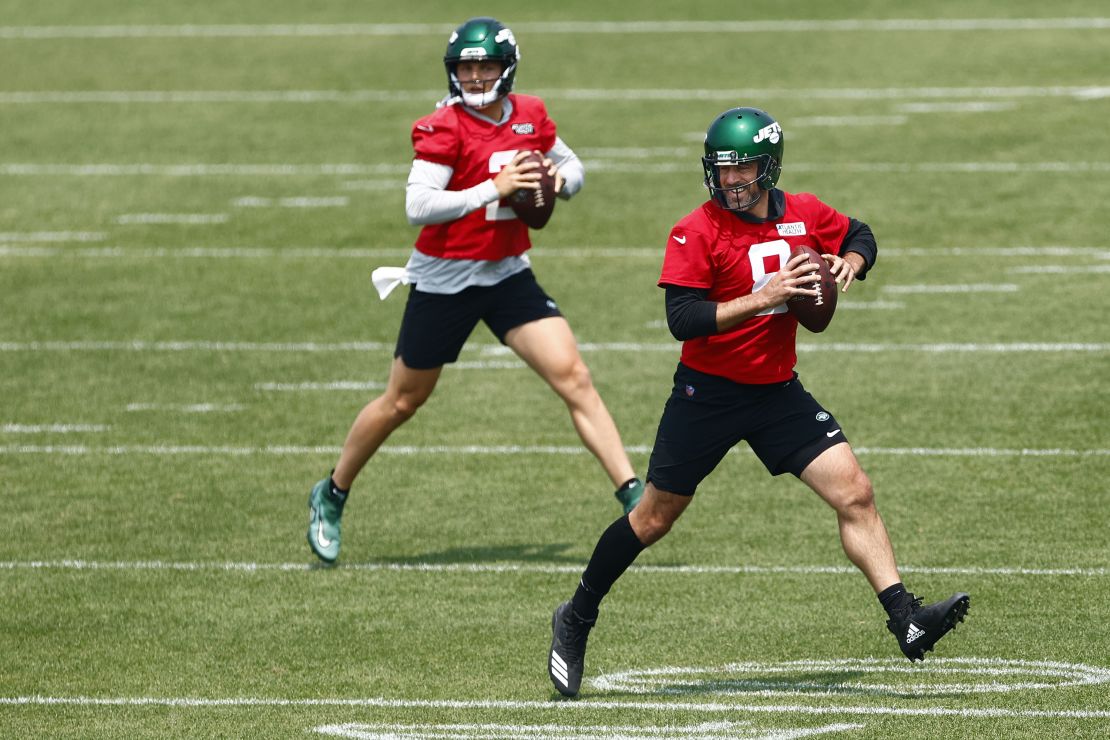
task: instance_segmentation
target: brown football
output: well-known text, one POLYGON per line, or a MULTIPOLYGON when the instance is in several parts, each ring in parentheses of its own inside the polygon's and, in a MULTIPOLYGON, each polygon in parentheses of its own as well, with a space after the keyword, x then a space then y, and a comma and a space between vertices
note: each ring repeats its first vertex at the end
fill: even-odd
POLYGON ((534 170, 540 172, 539 188, 535 190, 527 189, 518 190, 508 197, 509 203, 516 216, 529 227, 535 229, 541 229, 546 225, 554 209, 556 197, 555 190, 555 176, 547 174, 547 168, 542 167, 543 155, 533 151, 523 159, 521 163, 536 161, 540 166, 534 170))
POLYGON ((787 308, 796 318, 801 325, 811 332, 818 333, 823 331, 830 323, 836 308, 837 296, 837 286, 827 261, 811 248, 806 246, 797 246, 792 253, 792 257, 804 252, 808 256, 808 260, 818 266, 817 274, 821 277, 819 282, 810 284, 818 290, 817 296, 794 296, 787 301, 787 308))

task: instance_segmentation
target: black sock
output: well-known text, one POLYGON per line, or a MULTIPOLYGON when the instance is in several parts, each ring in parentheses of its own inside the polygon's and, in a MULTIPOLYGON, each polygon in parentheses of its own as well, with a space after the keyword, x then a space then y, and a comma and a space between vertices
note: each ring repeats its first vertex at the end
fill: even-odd
POLYGON ((888 614, 888 616, 894 617, 894 612, 908 605, 913 600, 913 595, 907 592, 902 582, 898 582, 885 589, 877 595, 879 601, 888 614))
POLYGON ((629 522, 628 516, 624 516, 611 524, 601 536, 581 578, 580 583, 572 600, 572 606, 576 614, 583 619, 591 620, 596 618, 600 603, 615 582, 646 547, 636 536, 629 522))
POLYGON ((349 492, 349 488, 345 490, 338 487, 333 478, 329 474, 329 480, 328 480, 330 495, 341 503, 344 503, 349 492))

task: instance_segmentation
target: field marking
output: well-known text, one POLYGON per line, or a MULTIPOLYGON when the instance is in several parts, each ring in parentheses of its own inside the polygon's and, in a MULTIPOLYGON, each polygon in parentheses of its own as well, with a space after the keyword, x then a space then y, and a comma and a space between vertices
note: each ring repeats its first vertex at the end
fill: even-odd
POLYGON ((901 658, 857 658, 826 660, 798 660, 770 663, 742 662, 713 667, 672 667, 627 670, 595 677, 588 682, 599 691, 683 695, 689 693, 772 697, 791 696, 843 696, 847 694, 911 697, 933 697, 954 694, 1006 693, 1092 686, 1110 683, 1110 669, 1088 665, 1047 661, 1010 660, 998 658, 947 658, 935 657, 920 666, 907 665, 901 658), (916 683, 877 683, 855 680, 836 680, 842 673, 861 674, 879 678, 911 676, 916 683), (829 673, 831 681, 812 680, 814 673, 829 673), (804 681, 790 680, 790 675, 801 672, 808 676, 804 681), (978 682, 952 682, 961 675, 978 682))
MULTIPOLYGON (((807 116, 797 117, 790 120, 790 127, 810 127, 876 126, 887 125, 899 126, 908 123, 909 117, 905 115, 872 115, 868 116, 807 116)), ((697 140, 704 140, 704 133, 697 133, 697 140)))
MULTIPOLYGON (((301 247, 166 247, 149 246, 129 247, 109 246, 87 247, 3 246, 4 239, 0 237, 0 256, 17 257, 69 257, 119 259, 175 258, 204 259, 304 259, 329 258, 365 259, 380 258, 405 258, 411 254, 412 247, 381 248, 301 247)), ((1110 247, 1080 246, 1034 246, 989 247, 944 247, 928 248, 906 247, 883 247, 882 257, 932 257, 943 256, 1060 257, 1079 256, 1110 261, 1110 247)), ((595 246, 547 247, 539 246, 530 251, 531 256, 538 259, 587 258, 643 259, 662 260, 665 247, 633 246, 595 246)), ((1029 266, 1030 272, 1037 266, 1029 266)))
POLYGON ((322 196, 318 197, 306 196, 273 198, 254 196, 247 196, 233 199, 232 206, 242 208, 268 208, 272 207, 289 208, 332 208, 349 206, 350 198, 346 196, 322 196))
POLYGON ((175 214, 171 213, 139 213, 135 214, 124 214, 117 217, 114 222, 121 225, 148 225, 171 224, 197 225, 226 223, 229 219, 229 214, 223 213, 210 214, 196 213, 175 214))
POLYGON ((314 382, 310 381, 296 383, 278 382, 266 382, 258 383, 254 385, 255 390, 285 392, 320 391, 342 390, 340 391, 356 390, 360 391, 384 389, 387 385, 383 382, 371 381, 354 381, 341 380, 337 381, 314 382))
POLYGON ((580 699, 576 701, 500 700, 448 700, 395 699, 380 697, 299 699, 251 697, 210 698, 194 697, 94 697, 84 696, 58 697, 32 695, 26 696, 0 697, 0 706, 153 707, 194 708, 259 707, 346 707, 394 709, 515 710, 558 712, 626 710, 728 714, 794 714, 816 716, 834 716, 955 717, 973 719, 1021 718, 1032 719, 1110 719, 1110 710, 1036 710, 989 707, 968 708, 946 707, 846 706, 810 706, 802 704, 743 704, 722 702, 620 701, 580 699))
MULTIPOLYGON (((260 455, 339 455, 340 447, 295 445, 239 446, 180 445, 160 444, 156 445, 121 445, 106 447, 92 447, 85 445, 0 445, 0 455, 121 456, 227 456, 240 457, 260 455)), ((852 448, 859 455, 912 457, 1048 458, 1086 458, 1110 456, 1110 449, 1077 449, 1055 448, 1026 449, 984 448, 933 448, 915 447, 893 448, 861 446, 852 448)), ((437 455, 491 456, 538 455, 574 456, 589 454, 583 446, 530 445, 463 445, 395 446, 387 445, 379 448, 377 454, 409 456, 437 455)), ((649 454, 652 447, 644 445, 625 445, 625 450, 631 454, 649 454)), ((745 447, 731 449, 728 454, 751 454, 745 447)))
MULTIPOLYGON (((542 98, 583 102, 620 100, 625 101, 681 102, 748 99, 767 100, 887 100, 943 100, 942 105, 949 105, 951 100, 969 100, 972 105, 990 105, 980 99, 1070 98, 1077 101, 1099 100, 1110 96, 1110 86, 1086 86, 909 87, 788 89, 784 88, 693 89, 625 88, 551 88, 532 91, 542 98)), ((0 105, 177 104, 341 104, 434 102, 442 97, 442 90, 304 89, 300 90, 136 90, 16 91, 0 92, 0 105)))
MULTIPOLYGON (((911 32, 951 32, 1075 30, 1084 31, 1110 28, 1110 18, 1073 16, 1053 18, 871 19, 737 21, 733 20, 702 21, 680 20, 518 22, 511 26, 516 33, 589 35, 687 33, 719 35, 741 33, 911 32)), ((437 36, 450 34, 455 25, 448 23, 305 23, 301 24, 133 24, 101 25, 33 25, 0 27, 0 40, 177 38, 361 37, 437 36)))
MULTIPOLYGON (((833 163, 791 163, 788 168, 796 172, 837 172, 883 174, 926 174, 949 173, 976 174, 1011 174, 1034 173, 1071 175, 1090 172, 1097 173, 1110 172, 1110 162, 1089 161, 1083 162, 1031 162, 1026 165, 1018 162, 955 162, 935 163, 855 162, 833 163)), ((589 172, 620 174, 665 174, 688 173, 690 168, 685 162, 638 164, 600 160, 584 160, 585 169, 589 172)))
POLYGON ((325 163, 305 164, 279 163, 184 163, 178 164, 122 163, 49 164, 39 163, 0 163, 0 175, 15 176, 123 177, 128 176, 185 177, 217 177, 221 176, 272 177, 298 176, 303 177, 342 176, 362 176, 407 174, 411 168, 411 163, 398 164, 325 163))
POLYGON ((241 404, 217 404, 211 403, 177 404, 149 403, 135 402, 126 404, 125 410, 129 412, 152 411, 179 413, 202 413, 235 412, 244 410, 245 406, 241 404))
POLYGON ((601 725, 518 725, 479 723, 430 724, 351 723, 318 725, 309 730, 322 735, 360 740, 429 740, 438 739, 513 740, 533 738, 548 738, 552 740, 590 740, 601 737, 617 740, 653 740, 660 737, 695 740, 790 740, 832 733, 863 729, 865 725, 853 723, 839 723, 810 728, 791 728, 769 729, 755 727, 751 721, 729 722, 718 721, 684 725, 669 725, 661 727, 628 725, 619 726, 601 725))
POLYGON ((1103 273, 1110 272, 1110 264, 1068 266, 1060 265, 1032 265, 1007 268, 1007 272, 1013 274, 1080 274, 1103 273))
MULTIPOLYGON (((0 176, 123 177, 155 176, 162 177, 292 177, 387 175, 407 174, 410 164, 371 164, 349 163, 295 164, 203 163, 162 164, 144 163, 89 163, 85 164, 1 163, 0 176)), ((880 174, 960 173, 965 174, 1059 174, 1073 176, 1078 174, 1110 172, 1110 161, 1046 161, 1039 162, 832 162, 790 163, 790 170, 797 172, 840 172, 880 174)), ((624 159, 583 159, 586 172, 618 174, 663 174, 692 172, 688 162, 635 163, 624 159)), ((134 214, 120 218, 143 220, 206 214, 134 214)), ((227 214, 210 214, 211 218, 226 218, 227 214)))
POLYGON ((103 232, 75 231, 33 231, 31 232, 0 232, 0 243, 27 242, 82 242, 103 241, 108 236, 103 232))
POLYGON ((1012 110, 1017 107, 1017 103, 1013 101, 966 101, 961 102, 908 103, 896 105, 895 110, 906 113, 964 113, 999 112, 1012 110))
POLYGON ((0 433, 11 434, 28 434, 51 433, 65 434, 70 433, 94 433, 110 431, 111 426, 101 424, 64 424, 60 423, 31 425, 14 423, 6 423, 0 426, 0 433))
MULTIPOLYGON (((370 572, 469 574, 510 574, 531 573, 549 575, 580 574, 585 564, 566 565, 523 562, 474 563, 382 562, 351 563, 345 562, 330 567, 314 562, 259 563, 255 562, 123 561, 93 561, 78 559, 59 560, 0 561, 0 570, 153 571, 255 573, 260 572, 312 572, 323 568, 370 572)), ((633 564, 628 572, 649 575, 722 575, 745 576, 782 575, 811 575, 858 576, 859 570, 849 565, 819 566, 695 565, 653 565, 633 564)), ((926 575, 964 575, 969 576, 1102 578, 1110 575, 1110 568, 1036 568, 1014 567, 939 567, 899 565, 899 572, 926 575)))
POLYGON ((376 179, 372 180, 351 180, 340 183, 340 187, 345 190, 382 191, 389 191, 399 193, 403 192, 407 184, 407 180, 393 179, 376 179))
POLYGON ((980 283, 978 284, 965 284, 943 285, 938 284, 898 285, 885 285, 881 287, 881 291, 900 294, 938 294, 961 293, 984 293, 999 292, 1010 293, 1019 291, 1021 287, 1015 284, 980 283))
MULTIPOLYGON (((86 340, 64 341, 0 342, 0 353, 31 352, 214 352, 319 353, 393 351, 396 344, 381 342, 251 342, 184 340, 149 341, 133 340, 101 341, 86 340)), ((1053 343, 1019 342, 973 343, 836 343, 814 344, 799 341, 797 352, 852 352, 871 353, 894 352, 955 353, 1060 353, 1086 352, 1101 353, 1110 351, 1110 343, 1057 342, 1053 343)), ((580 352, 663 352, 678 355, 680 347, 678 341, 662 343, 611 342, 583 342, 578 345, 580 352)), ((466 344, 463 351, 476 352, 488 356, 506 356, 512 351, 500 344, 466 344)))

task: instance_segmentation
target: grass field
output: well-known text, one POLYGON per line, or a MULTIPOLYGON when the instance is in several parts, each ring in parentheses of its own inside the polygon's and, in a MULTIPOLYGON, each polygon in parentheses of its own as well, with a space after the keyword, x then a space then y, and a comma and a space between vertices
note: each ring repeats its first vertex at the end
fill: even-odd
POLYGON ((596 3, 334 3, 0 2, 0 476, 5 506, 0 552, 0 729, 2 737, 703 738, 1110 737, 1110 392, 1110 238, 1110 20, 1095 0, 985 2, 596 3), (921 665, 902 660, 869 587, 841 554, 833 512, 792 478, 770 478, 746 447, 725 459, 671 535, 642 555, 602 608, 579 700, 560 701, 545 673, 552 608, 570 595, 600 532, 620 513, 601 469, 581 447, 560 401, 481 327, 417 419, 396 433, 359 479, 347 510, 340 566, 318 568, 304 540, 307 489, 332 466, 352 418, 385 381, 404 297, 379 302, 368 277, 374 266, 404 263, 416 234, 402 211, 411 121, 429 111, 445 85, 440 58, 451 26, 486 12, 513 26, 523 52, 517 90, 540 94, 587 168, 587 187, 534 236, 533 264, 544 287, 558 299, 641 473, 680 349, 666 330, 657 276, 669 226, 701 201, 700 137, 714 114, 739 103, 768 108, 787 133, 783 188, 811 192, 872 226, 881 245, 877 269, 848 293, 827 333, 800 336, 799 371, 808 388, 838 416, 872 479, 909 588, 933 601, 959 589, 972 593, 971 616, 921 665))

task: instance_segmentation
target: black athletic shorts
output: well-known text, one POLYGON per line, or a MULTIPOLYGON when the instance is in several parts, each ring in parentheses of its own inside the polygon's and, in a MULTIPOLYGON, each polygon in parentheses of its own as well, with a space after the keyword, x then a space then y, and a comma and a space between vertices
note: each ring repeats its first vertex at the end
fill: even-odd
POLYGON ((674 377, 674 387, 664 409, 649 463, 648 478, 659 490, 692 497, 700 483, 720 462, 728 451, 742 440, 746 441, 773 476, 788 472, 797 476, 824 450, 846 440, 836 420, 806 391, 797 377, 783 383, 760 385, 740 384, 721 377, 698 372, 680 363, 674 377))
POLYGON ((456 294, 446 295, 420 292, 415 285, 410 290, 394 355, 401 358, 408 367, 415 369, 432 369, 456 361, 463 346, 480 319, 503 344, 506 333, 516 327, 538 319, 561 316, 556 304, 540 287, 531 270, 524 270, 492 286, 471 286, 456 294))

